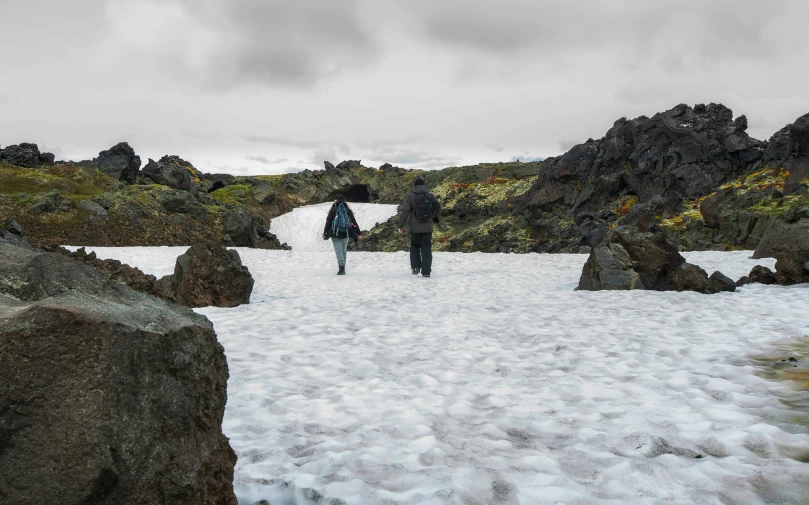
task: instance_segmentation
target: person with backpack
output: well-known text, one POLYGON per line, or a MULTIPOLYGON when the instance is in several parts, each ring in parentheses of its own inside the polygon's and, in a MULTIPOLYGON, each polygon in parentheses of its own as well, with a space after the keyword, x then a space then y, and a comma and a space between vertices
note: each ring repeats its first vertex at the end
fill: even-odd
POLYGON ((350 239, 358 240, 362 238, 362 233, 352 211, 348 206, 344 195, 337 195, 336 199, 331 207, 327 217, 322 238, 325 240, 331 238, 338 264, 338 270, 337 275, 345 275, 345 270, 347 255, 347 248, 350 239))
POLYGON ((435 196, 429 192, 424 180, 419 178, 415 180, 412 190, 407 194, 403 202, 398 220, 398 232, 402 235, 404 224, 408 223, 411 240, 410 255, 411 270, 413 275, 421 273, 423 277, 431 277, 432 255, 431 249, 433 226, 433 222, 438 222, 438 214, 441 209, 441 205, 435 196))

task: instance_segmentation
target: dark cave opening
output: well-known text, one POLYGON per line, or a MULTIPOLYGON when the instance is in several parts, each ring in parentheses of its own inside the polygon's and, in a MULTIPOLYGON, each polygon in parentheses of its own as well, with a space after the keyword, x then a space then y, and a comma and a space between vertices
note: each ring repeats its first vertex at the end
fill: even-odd
POLYGON ((341 193, 345 196, 347 201, 353 203, 368 203, 372 201, 371 195, 366 185, 360 184, 356 184, 350 186, 346 189, 334 193, 332 201, 337 194, 341 193))
POLYGON ((224 183, 220 181, 215 181, 217 182, 214 182, 211 188, 207 193, 211 193, 217 190, 225 187, 224 183))

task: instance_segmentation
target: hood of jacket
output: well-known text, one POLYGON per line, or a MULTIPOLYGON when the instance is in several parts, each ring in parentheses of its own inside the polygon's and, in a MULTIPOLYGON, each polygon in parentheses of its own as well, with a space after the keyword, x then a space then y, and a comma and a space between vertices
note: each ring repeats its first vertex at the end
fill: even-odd
POLYGON ((426 185, 418 185, 413 187, 411 191, 414 193, 418 194, 423 193, 429 193, 428 189, 426 185))

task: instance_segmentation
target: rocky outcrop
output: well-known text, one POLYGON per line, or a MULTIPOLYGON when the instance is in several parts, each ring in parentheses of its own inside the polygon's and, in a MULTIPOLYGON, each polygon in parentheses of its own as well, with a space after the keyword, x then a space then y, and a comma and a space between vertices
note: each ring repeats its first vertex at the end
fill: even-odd
POLYGON ((748 276, 744 276, 736 282, 737 287, 752 283, 771 284, 776 284, 777 282, 774 274, 769 268, 757 265, 751 269, 751 271, 748 276))
POLYGON ((175 189, 186 191, 191 191, 195 193, 201 192, 208 193, 201 179, 202 174, 194 168, 192 164, 176 156, 172 156, 166 155, 156 162, 150 159, 141 172, 141 176, 144 182, 163 185, 175 189))
POLYGON ((599 244, 593 248, 583 269, 578 288, 582 290, 620 289, 642 289, 662 291, 695 291, 706 294, 712 294, 724 291, 735 291, 735 283, 720 272, 715 272, 709 277, 703 269, 695 265, 687 263, 677 250, 676 246, 662 233, 641 233, 627 227, 618 229, 609 235, 607 243, 599 244))
POLYGON ((633 268, 633 262, 624 248, 618 244, 598 244, 593 248, 583 269, 579 284, 578 289, 591 291, 604 290, 620 290, 645 289, 638 274, 633 268))
POLYGON ((769 228, 762 238, 752 257, 754 258, 772 257, 776 259, 774 279, 779 284, 786 285, 809 282, 809 218, 803 218, 795 222, 790 223, 784 220, 774 220, 769 228))
POLYGON ((43 164, 53 164, 55 156, 50 153, 41 153, 37 145, 32 143, 22 143, 17 145, 10 145, 3 149, 0 149, 0 159, 4 160, 13 165, 29 168, 37 167, 43 164))
POLYGON ((91 160, 79 162, 79 165, 95 168, 104 173, 119 181, 131 184, 135 184, 141 164, 141 160, 132 147, 126 142, 120 142, 109 149, 100 152, 98 157, 91 160))
POLYGON ((784 193, 789 194, 808 191, 806 181, 809 177, 809 114, 806 114, 773 135, 770 140, 764 153, 764 162, 771 166, 780 166, 790 173, 785 184, 784 193))
POLYGON ((231 307, 249 303, 254 281, 247 267, 243 266, 238 251, 228 250, 214 243, 209 243, 192 246, 182 255, 177 258, 174 273, 159 280, 155 286, 160 296, 189 307, 217 306, 222 307, 231 307))
POLYGON ((156 276, 146 274, 139 269, 128 265, 114 259, 102 259, 98 258, 95 252, 87 253, 84 246, 72 252, 61 246, 48 245, 43 248, 46 252, 57 253, 70 258, 76 261, 90 266, 108 274, 111 280, 122 283, 137 291, 162 298, 162 291, 155 289, 156 276))
POLYGON ((7 218, 1 230, 0 228, 0 245, 11 245, 31 250, 33 249, 25 238, 22 226, 17 221, 12 218, 7 218))
POLYGON ((682 104, 668 111, 657 114, 650 118, 644 116, 631 120, 624 118, 618 120, 602 139, 581 144, 559 157, 545 159, 546 167, 535 186, 538 193, 547 192, 551 181, 562 183, 574 180, 580 181, 583 186, 573 205, 574 209, 593 210, 600 207, 621 190, 638 196, 641 203, 657 195, 664 197, 692 198, 708 194, 735 172, 749 170, 751 165, 762 158, 764 143, 749 137, 746 132, 747 120, 743 115, 734 120, 732 111, 720 104, 698 105, 693 108, 682 104))
POLYGON ((208 319, 178 305, 169 304, 110 280, 109 275, 58 254, 42 253, 0 243, 0 500, 5 505, 41 503, 117 505, 153 503, 176 503, 206 505, 236 505, 232 484, 236 457, 221 429, 225 405, 228 370, 224 353, 208 319))

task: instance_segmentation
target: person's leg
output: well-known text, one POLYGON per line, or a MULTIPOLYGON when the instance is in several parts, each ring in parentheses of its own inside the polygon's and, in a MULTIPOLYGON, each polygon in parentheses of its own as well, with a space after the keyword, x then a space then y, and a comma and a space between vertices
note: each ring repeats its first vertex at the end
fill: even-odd
POLYGON ((343 267, 345 266, 346 255, 345 254, 345 249, 343 243, 343 239, 336 238, 332 238, 332 242, 338 264, 338 266, 343 267))
POLYGON ((423 233, 420 241, 421 251, 421 271, 422 275, 429 276, 431 272, 432 256, 431 248, 432 234, 430 233, 423 233))
POLYGON ((341 239, 342 241, 342 251, 343 263, 343 267, 345 267, 347 262, 347 251, 350 238, 344 238, 346 239, 341 239))
POLYGON ((410 261, 411 265, 411 269, 417 272, 421 267, 420 240, 420 234, 416 233, 411 233, 410 261))

